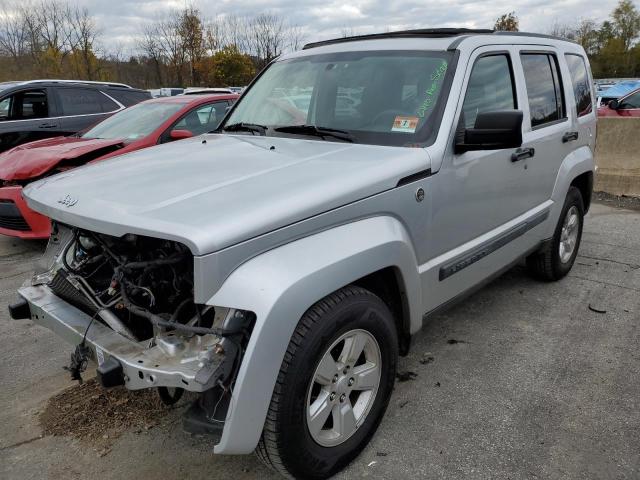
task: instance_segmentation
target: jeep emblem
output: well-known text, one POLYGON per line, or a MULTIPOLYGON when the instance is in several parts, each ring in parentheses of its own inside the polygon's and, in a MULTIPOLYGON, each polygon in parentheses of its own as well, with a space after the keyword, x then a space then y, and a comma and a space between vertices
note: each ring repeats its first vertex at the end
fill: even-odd
POLYGON ((67 207, 71 207, 75 205, 78 201, 78 199, 70 196, 71 195, 67 195, 64 197, 59 199, 57 203, 58 203, 67 207))

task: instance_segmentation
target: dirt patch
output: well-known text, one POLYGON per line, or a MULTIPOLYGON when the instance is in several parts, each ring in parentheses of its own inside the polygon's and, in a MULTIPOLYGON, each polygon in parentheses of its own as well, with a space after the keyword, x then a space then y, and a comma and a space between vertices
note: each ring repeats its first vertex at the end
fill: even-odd
POLYGON ((603 192, 593 192, 593 201, 604 204, 610 206, 614 206, 618 208, 628 209, 633 210, 640 210, 640 197, 622 196, 614 195, 603 192))
POLYGON ((82 384, 68 388, 49 399, 39 418, 44 435, 69 436, 86 441, 96 449, 99 455, 108 453, 113 442, 124 433, 128 431, 139 433, 152 428, 168 417, 170 408, 162 404, 154 390, 129 391, 122 387, 104 390, 94 378, 82 384))

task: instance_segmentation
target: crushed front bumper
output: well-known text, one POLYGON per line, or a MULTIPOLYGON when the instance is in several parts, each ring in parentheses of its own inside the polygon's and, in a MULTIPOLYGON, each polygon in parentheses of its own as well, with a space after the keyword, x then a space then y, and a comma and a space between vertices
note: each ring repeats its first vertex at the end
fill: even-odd
POLYGON ((196 336, 192 338, 192 342, 201 342, 195 345, 191 344, 187 348, 176 339, 176 343, 171 343, 171 334, 165 339, 164 348, 157 344, 150 347, 148 340, 141 342, 132 341, 104 325, 58 297, 45 285, 21 287, 17 293, 29 303, 30 317, 34 322, 49 329, 73 345, 79 344, 86 335, 85 344, 89 347, 91 357, 99 366, 112 359, 117 361, 122 366, 123 382, 125 387, 131 390, 163 386, 176 387, 195 392, 202 392, 212 387, 208 382, 223 360, 224 355, 211 355, 216 343, 211 340, 196 336))

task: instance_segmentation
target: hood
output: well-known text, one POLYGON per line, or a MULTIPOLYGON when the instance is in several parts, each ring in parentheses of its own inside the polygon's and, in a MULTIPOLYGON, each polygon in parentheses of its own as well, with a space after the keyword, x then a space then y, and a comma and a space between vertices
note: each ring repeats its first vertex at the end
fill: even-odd
POLYGON ((123 147, 123 139, 87 139, 75 137, 55 137, 21 145, 0 154, 0 179, 8 181, 36 178, 46 173, 64 161, 72 161, 72 166, 82 164, 123 147))
POLYGON ((399 179, 430 167, 429 157, 425 149, 375 146, 289 138, 213 134, 141 150, 76 169, 32 183, 23 192, 30 207, 61 222, 90 230, 117 236, 131 233, 175 240, 186 244, 195 255, 206 254, 395 187, 399 179))

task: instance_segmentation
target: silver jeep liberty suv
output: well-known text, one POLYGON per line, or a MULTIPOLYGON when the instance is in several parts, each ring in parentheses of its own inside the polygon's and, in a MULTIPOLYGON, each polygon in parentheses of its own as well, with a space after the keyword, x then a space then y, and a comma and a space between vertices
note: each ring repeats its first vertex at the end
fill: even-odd
POLYGON ((433 314, 524 258, 533 274, 543 280, 558 280, 568 273, 576 257, 592 189, 596 120, 591 73, 585 51, 574 43, 542 35, 469 30, 437 29, 386 33, 314 43, 274 61, 258 77, 229 112, 218 131, 192 139, 147 149, 41 180, 24 189, 29 206, 53 219, 54 232, 40 269, 19 292, 21 300, 10 307, 13 318, 32 318, 77 346, 70 367, 77 378, 90 358, 97 363, 97 376, 105 387, 123 385, 128 389, 157 388, 166 401, 175 401, 183 389, 202 394, 183 419, 187 431, 216 435, 215 454, 246 454, 256 450, 263 461, 290 477, 322 479, 336 473, 358 455, 376 431, 392 393, 398 355, 406 353, 411 335, 433 314))

